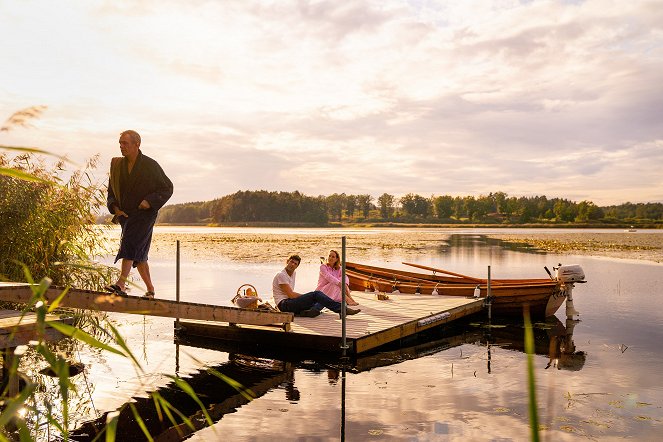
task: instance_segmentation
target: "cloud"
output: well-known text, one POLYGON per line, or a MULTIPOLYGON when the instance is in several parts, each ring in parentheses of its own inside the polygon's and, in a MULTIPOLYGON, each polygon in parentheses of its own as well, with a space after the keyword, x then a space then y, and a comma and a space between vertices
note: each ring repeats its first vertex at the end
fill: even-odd
POLYGON ((7 116, 20 108, 43 103, 50 108, 34 128, 3 135, 2 143, 51 146, 80 159, 99 152, 104 162, 117 153, 117 133, 130 127, 141 132, 176 183, 174 202, 209 199, 244 189, 299 190, 312 195, 340 192, 401 195, 406 193, 467 195, 501 190, 513 195, 534 194, 592 200, 600 205, 629 201, 663 201, 657 164, 663 133, 660 111, 663 95, 659 77, 663 67, 663 12, 654 1, 487 1, 238 2, 118 1, 73 2, 66 8, 38 0, 0 5, 0 38, 17 43, 7 50, 0 78, 1 112, 7 116))

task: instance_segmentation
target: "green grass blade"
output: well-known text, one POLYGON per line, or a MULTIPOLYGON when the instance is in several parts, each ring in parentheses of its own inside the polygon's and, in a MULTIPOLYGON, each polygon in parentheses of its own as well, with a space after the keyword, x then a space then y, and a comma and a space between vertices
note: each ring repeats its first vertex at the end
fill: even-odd
POLYGON ((148 440, 148 441, 153 442, 153 439, 148 430, 143 420, 140 416, 138 412, 133 403, 130 403, 129 406, 137 423, 141 429, 148 440))
POLYGON ((130 358, 142 374, 144 371, 139 361, 133 354, 127 345, 124 339, 119 332, 112 323, 108 322, 108 325, 112 332, 116 343, 124 350, 126 355, 130 358))
POLYGON ((65 335, 78 340, 94 347, 108 351, 126 357, 124 353, 119 350, 101 342, 87 333, 77 328, 70 325, 54 321, 47 321, 46 324, 65 335))
POLYGON ((66 295, 71 287, 66 287, 58 297, 50 304, 48 309, 48 313, 50 313, 58 307, 61 301, 66 295))
POLYGON ((207 422, 210 426, 214 423, 209 415, 207 410, 204 405, 200 400, 198 396, 191 386, 185 381, 181 378, 174 376, 170 375, 167 377, 170 377, 180 389, 186 393, 198 404, 206 419, 207 422))
POLYGON ((115 442, 116 439, 117 427, 120 415, 121 414, 116 411, 108 414, 107 417, 106 424, 104 429, 105 433, 105 442, 115 442))
POLYGON ((534 336, 528 308, 524 312, 525 330, 524 339, 525 349, 527 356, 528 393, 529 401, 529 411, 531 435, 531 440, 535 442, 539 442, 539 427, 536 394, 536 387, 534 369, 534 355, 535 351, 534 336))
POLYGON ((19 170, 10 168, 0 167, 0 175, 7 176, 26 181, 30 181, 40 183, 53 183, 53 182, 36 176, 26 172, 19 170))
POLYGON ((229 377, 221 373, 214 369, 210 368, 207 371, 211 374, 227 383, 230 386, 240 393, 243 397, 250 401, 256 398, 257 396, 252 390, 245 387, 240 383, 229 377))

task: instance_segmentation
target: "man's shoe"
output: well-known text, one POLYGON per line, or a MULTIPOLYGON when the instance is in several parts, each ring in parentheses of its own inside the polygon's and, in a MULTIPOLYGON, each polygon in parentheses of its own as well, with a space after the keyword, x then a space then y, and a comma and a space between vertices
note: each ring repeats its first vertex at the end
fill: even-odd
MULTIPOLYGON (((358 309, 354 309, 347 307, 346 308, 346 316, 350 315, 354 315, 360 312, 362 310, 358 309)), ((341 317, 341 313, 339 311, 339 317, 341 317)))
POLYGON ((321 314, 319 310, 312 309, 308 309, 300 312, 299 312, 298 316, 305 317, 316 317, 321 314))
POLYGON ((104 289, 113 294, 124 297, 127 297, 127 293, 123 290, 116 284, 111 284, 113 285, 108 285, 104 287, 104 289))

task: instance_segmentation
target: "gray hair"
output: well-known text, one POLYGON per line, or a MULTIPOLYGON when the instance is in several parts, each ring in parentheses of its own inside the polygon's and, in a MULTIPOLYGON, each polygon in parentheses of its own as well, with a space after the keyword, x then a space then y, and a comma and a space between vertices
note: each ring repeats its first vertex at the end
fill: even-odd
POLYGON ((141 142, 141 138, 139 134, 136 131, 132 130, 125 130, 120 135, 120 136, 125 135, 130 135, 129 136, 133 142, 140 146, 141 142))

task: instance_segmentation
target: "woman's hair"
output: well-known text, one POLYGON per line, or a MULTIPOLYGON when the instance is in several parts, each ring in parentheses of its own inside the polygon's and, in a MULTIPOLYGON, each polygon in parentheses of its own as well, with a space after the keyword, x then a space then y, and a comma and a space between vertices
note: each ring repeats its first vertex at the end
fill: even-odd
POLYGON ((334 269, 337 269, 341 267, 340 257, 337 251, 332 249, 329 253, 334 253, 337 259, 334 265, 333 266, 334 269))

